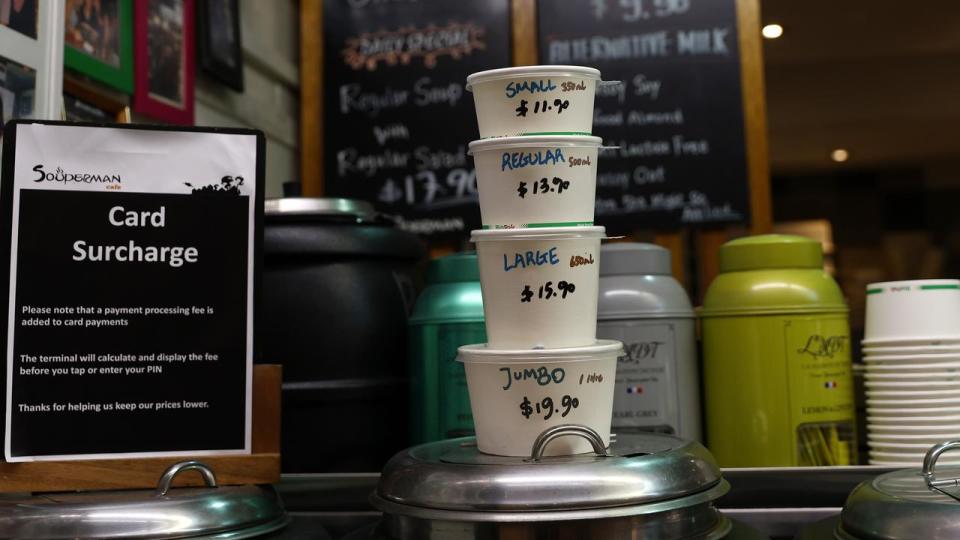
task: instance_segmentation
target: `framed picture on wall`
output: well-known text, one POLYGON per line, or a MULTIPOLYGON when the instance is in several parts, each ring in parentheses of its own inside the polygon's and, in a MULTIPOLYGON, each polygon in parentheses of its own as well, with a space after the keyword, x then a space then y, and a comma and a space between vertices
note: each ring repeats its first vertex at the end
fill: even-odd
POLYGON ((131 95, 134 88, 133 55, 133 0, 65 0, 64 41, 65 45, 64 58, 65 66, 131 95))
POLYGON ((0 0, 0 126, 15 118, 59 119, 62 99, 63 27, 64 5, 63 0, 0 0))
POLYGON ((192 125, 194 116, 194 0, 135 0, 134 25, 135 86, 133 100, 133 111, 168 123, 192 125))
POLYGON ((238 0, 205 0, 197 3, 197 27, 199 59, 204 72, 239 92, 244 91, 242 44, 240 30, 238 0))

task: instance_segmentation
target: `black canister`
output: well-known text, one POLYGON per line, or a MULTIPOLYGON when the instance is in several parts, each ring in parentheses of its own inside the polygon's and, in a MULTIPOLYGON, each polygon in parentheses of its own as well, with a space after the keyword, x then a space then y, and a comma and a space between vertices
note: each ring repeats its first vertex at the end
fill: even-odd
POLYGON ((317 472, 378 470, 389 457, 407 444, 407 366, 404 358, 407 347, 407 322, 418 288, 424 249, 420 239, 379 219, 369 204, 351 199, 270 199, 265 206, 263 307, 258 324, 264 362, 283 364, 282 458, 284 472, 317 472))

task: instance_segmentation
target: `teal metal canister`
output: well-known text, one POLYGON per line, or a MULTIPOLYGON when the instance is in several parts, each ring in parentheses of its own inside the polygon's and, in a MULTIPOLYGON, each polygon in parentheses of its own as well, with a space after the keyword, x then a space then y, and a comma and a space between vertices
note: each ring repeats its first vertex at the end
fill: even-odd
POLYGON ((458 346, 487 342, 476 252, 462 252, 432 260, 429 266, 426 287, 418 299, 409 323, 409 356, 411 380, 411 411, 412 441, 416 444, 473 434, 474 427, 463 364, 456 362, 458 346))

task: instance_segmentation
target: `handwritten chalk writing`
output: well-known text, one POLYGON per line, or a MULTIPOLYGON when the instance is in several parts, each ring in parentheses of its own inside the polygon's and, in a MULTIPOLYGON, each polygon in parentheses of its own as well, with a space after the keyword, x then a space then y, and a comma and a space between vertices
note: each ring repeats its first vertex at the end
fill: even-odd
POLYGON ((418 234, 433 234, 443 232, 463 231, 466 227, 463 218, 459 217, 443 218, 426 218, 410 220, 406 220, 401 216, 392 216, 400 228, 406 231, 418 234))
POLYGON ((340 114, 347 114, 353 112, 362 112, 371 117, 377 117, 382 110, 402 107, 407 105, 410 96, 410 92, 406 90, 397 90, 388 86, 377 92, 364 92, 360 84, 352 83, 339 86, 340 114))
POLYGON ((374 137, 379 145, 382 146, 389 141, 395 139, 410 140, 410 135, 409 130, 405 125, 398 123, 382 126, 372 126, 373 133, 374 137))
POLYGON ((512 98, 519 94, 524 92, 532 94, 539 93, 550 92, 557 89, 556 84, 550 79, 544 80, 514 81, 508 82, 505 88, 505 97, 512 98))
POLYGON ((694 140, 687 140, 681 135, 674 135, 671 139, 674 155, 707 155, 710 151, 709 143, 706 139, 694 140))
POLYGON ((415 161, 415 168, 418 170, 448 169, 460 167, 466 168, 468 166, 467 159, 467 155, 463 146, 461 145, 454 151, 436 150, 423 146, 416 148, 413 153, 415 161))
POLYGON ((569 395, 563 395, 560 400, 559 409, 555 404, 554 400, 550 397, 545 397, 538 401, 533 402, 525 395, 519 406, 520 410, 523 417, 529 420, 535 413, 538 416, 543 416, 543 420, 549 420, 555 413, 559 413, 562 418, 567 416, 573 410, 580 406, 580 399, 569 395))
MULTIPOLYGON (((553 104, 551 105, 548 100, 538 100, 534 102, 533 113, 536 114, 542 113, 554 110, 559 114, 569 107, 569 100, 562 100, 558 98, 553 100, 553 104)), ((521 100, 520 105, 515 109, 517 117, 526 117, 528 112, 530 112, 527 100, 521 100)))
POLYGON ((628 194, 622 194, 619 198, 599 197, 595 199, 595 215, 621 215, 633 213, 652 212, 667 212, 680 211, 680 218, 682 223, 697 223, 738 220, 744 216, 733 208, 729 201, 718 205, 710 202, 706 195, 696 190, 692 190, 686 193, 682 192, 662 192, 654 193, 648 196, 628 194))
POLYGON ((530 285, 524 285, 524 289, 521 292, 521 303, 530 303, 535 296, 539 299, 548 300, 554 298, 558 298, 565 299, 568 294, 572 294, 575 290, 575 285, 571 282, 560 280, 556 285, 556 289, 554 289, 552 281, 549 281, 539 287, 535 294, 530 285))
POLYGON ((606 188, 616 188, 627 189, 630 184, 630 174, 625 172, 605 172, 597 175, 597 185, 606 188))
POLYGON ((729 49, 726 43, 726 39, 729 33, 729 28, 715 28, 711 29, 683 31, 677 31, 677 52, 681 55, 725 55, 729 54, 729 49))
POLYGON ((406 26, 395 31, 382 30, 374 32, 365 32, 355 37, 347 39, 341 53, 345 63, 354 70, 365 69, 369 71, 376 71, 382 63, 388 66, 409 65, 414 58, 422 58, 424 67, 431 68, 436 66, 438 57, 447 56, 457 60, 487 47, 484 39, 485 29, 472 23, 463 24, 452 22, 445 26, 430 24, 422 30, 412 26, 406 26))
MULTIPOLYGON (((570 182, 554 176, 551 183, 547 178, 542 178, 538 181, 532 181, 532 190, 533 194, 545 194, 552 193, 561 194, 570 187, 570 182)), ((520 181, 517 191, 520 198, 524 198, 529 191, 527 187, 528 182, 520 181)))
POLYGON ((514 380, 520 382, 520 381, 533 380, 540 386, 545 386, 551 383, 558 384, 564 381, 565 375, 565 370, 560 367, 554 368, 552 371, 545 366, 540 366, 535 368, 530 368, 514 369, 509 367, 505 367, 498 369, 506 375, 506 385, 502 386, 502 390, 507 390, 511 387, 514 380))
POLYGON ((615 36, 600 36, 551 41, 547 50, 548 64, 590 64, 598 62, 625 61, 647 58, 663 58, 676 55, 685 56, 728 56, 730 52, 727 41, 731 34, 730 27, 714 27, 709 29, 661 31, 615 36))
POLYGON ((618 84, 616 85, 597 85, 595 93, 595 98, 606 98, 615 97, 619 103, 623 104, 625 102, 627 86, 623 84, 618 84))
POLYGON ((444 86, 429 86, 431 82, 431 77, 422 77, 415 82, 414 87, 415 98, 414 103, 418 106, 426 106, 436 104, 444 104, 452 107, 456 105, 464 94, 463 86, 459 83, 451 83, 444 86))
POLYGON ((561 84, 561 92, 580 91, 585 91, 587 88, 585 81, 575 82, 569 81, 561 84))
POLYGON ((670 155, 673 151, 669 141, 657 140, 644 140, 646 141, 634 142, 621 141, 618 152, 620 157, 628 158, 633 157, 645 157, 670 155))
POLYGON ((595 263, 594 258, 592 253, 584 256, 575 255, 571 256, 569 265, 571 268, 584 265, 591 265, 595 263))
POLYGON ((633 176, 633 180, 636 185, 644 185, 665 182, 665 169, 662 165, 651 169, 642 165, 634 169, 633 176))
POLYGON ((530 166, 539 166, 556 165, 560 163, 565 163, 566 159, 561 148, 557 148, 531 152, 504 152, 501 157, 501 171, 521 169, 530 166))
POLYGON ((607 127, 612 126, 620 126, 624 125, 624 115, 623 111, 607 112, 602 111, 600 108, 595 108, 594 112, 593 121, 593 126, 603 126, 607 127))
POLYGON ((338 175, 343 176, 355 174, 362 174, 368 177, 376 176, 382 169, 406 169, 409 165, 411 155, 406 152, 399 152, 389 149, 373 154, 360 154, 355 147, 349 147, 338 151, 336 156, 338 175))
POLYGON ((639 97, 648 97, 652 100, 656 100, 658 99, 661 86, 661 81, 657 80, 648 80, 644 74, 638 74, 633 78, 634 94, 639 97))
POLYGON ((477 193, 475 169, 456 168, 449 170, 443 183, 439 180, 436 172, 432 170, 422 170, 413 175, 405 175, 400 183, 391 178, 385 180, 378 194, 378 201, 389 204, 405 203, 409 205, 418 204, 431 205, 464 198, 475 198, 477 193))
POLYGON ((512 265, 509 263, 507 254, 503 254, 504 272, 508 272, 516 268, 525 269, 523 268, 553 265, 559 264, 559 259, 557 255, 557 247, 553 247, 547 251, 534 250, 521 253, 514 253, 512 265))
POLYGON ((672 111, 654 112, 649 112, 633 110, 629 111, 627 118, 627 124, 639 126, 658 125, 684 125, 684 115, 682 109, 678 108, 672 111))

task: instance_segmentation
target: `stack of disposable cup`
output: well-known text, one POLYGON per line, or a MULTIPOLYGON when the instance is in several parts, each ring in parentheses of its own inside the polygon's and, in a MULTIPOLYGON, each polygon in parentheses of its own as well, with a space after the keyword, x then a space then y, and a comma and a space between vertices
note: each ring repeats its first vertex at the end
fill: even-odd
MULTIPOLYGON (((944 440, 960 438, 960 280, 937 279, 875 283, 867 286, 865 332, 863 343, 867 413, 867 433, 871 465, 915 467, 922 463, 924 455, 931 446, 944 440)), ((945 457, 952 464, 960 464, 960 458, 945 457)))
MULTIPOLYGON (((474 74, 467 78, 467 88, 474 93, 481 139, 469 144, 475 163, 483 229, 473 231, 471 239, 476 243, 488 343, 459 348, 459 361, 464 362, 479 451, 503 456, 529 456, 535 439, 546 429, 561 424, 578 424, 591 428, 609 445, 617 358, 623 353, 621 342, 596 339, 600 250, 605 228, 593 226, 599 138, 591 136, 594 95, 601 76, 596 69, 571 66, 535 66, 492 70, 474 74)), ((568 455, 591 451, 590 441, 570 434, 556 439, 546 447, 545 455, 568 455)))

